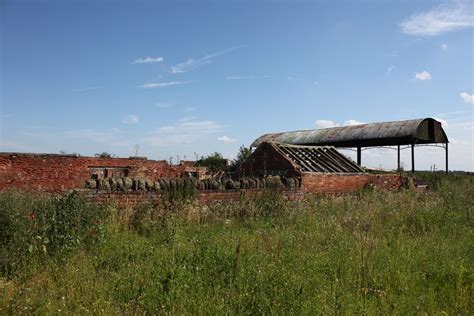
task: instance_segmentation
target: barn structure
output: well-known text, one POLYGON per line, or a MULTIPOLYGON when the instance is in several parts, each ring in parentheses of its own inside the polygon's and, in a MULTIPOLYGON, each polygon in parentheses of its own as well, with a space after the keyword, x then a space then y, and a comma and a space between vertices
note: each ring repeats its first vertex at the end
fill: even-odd
POLYGON ((284 179, 297 179, 302 192, 311 193, 328 193, 337 194, 347 192, 355 192, 368 186, 381 187, 389 189, 397 189, 401 187, 402 176, 396 173, 382 174, 368 174, 364 169, 349 158, 340 153, 332 146, 314 146, 294 145, 271 142, 263 142, 257 148, 246 160, 238 171, 237 178, 257 177, 264 178, 278 176, 284 179))
POLYGON ((251 147, 256 147, 265 142, 274 142, 282 144, 310 146, 333 146, 337 148, 352 148, 357 150, 357 163, 360 167, 362 163, 362 150, 373 148, 388 147, 397 149, 398 165, 397 165, 400 170, 400 151, 403 149, 411 148, 411 171, 415 172, 415 146, 433 146, 445 148, 445 158, 446 172, 448 172, 448 145, 449 141, 444 131, 440 122, 432 118, 423 118, 412 120, 372 123, 359 125, 310 130, 304 130, 265 134, 256 139, 251 145, 251 147))

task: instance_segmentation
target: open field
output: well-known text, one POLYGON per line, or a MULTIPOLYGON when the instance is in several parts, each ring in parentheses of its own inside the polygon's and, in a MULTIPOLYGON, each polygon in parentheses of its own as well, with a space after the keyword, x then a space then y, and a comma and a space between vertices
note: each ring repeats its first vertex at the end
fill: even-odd
POLYGON ((13 191, 0 193, 0 313, 90 313, 99 314, 128 313, 219 314, 223 313, 252 314, 272 313, 285 314, 348 314, 357 313, 380 314, 440 314, 473 314, 474 248, 473 212, 474 198, 474 177, 469 175, 423 175, 434 179, 432 191, 421 193, 405 190, 397 192, 365 191, 341 197, 308 197, 302 201, 286 202, 276 191, 254 201, 245 200, 208 207, 185 201, 169 201, 154 205, 142 205, 134 210, 118 211, 111 205, 100 207, 87 204, 73 194, 67 197, 54 199, 29 193, 13 191))

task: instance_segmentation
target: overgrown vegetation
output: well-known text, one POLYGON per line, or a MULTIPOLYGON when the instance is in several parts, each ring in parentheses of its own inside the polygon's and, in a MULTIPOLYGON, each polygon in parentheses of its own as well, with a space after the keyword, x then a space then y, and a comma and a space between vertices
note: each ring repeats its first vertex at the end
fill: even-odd
POLYGON ((79 314, 87 313, 176 314, 473 314, 474 249, 473 212, 474 176, 449 176, 438 174, 435 191, 424 193, 409 191, 392 192, 370 191, 338 197, 308 197, 302 201, 286 201, 275 191, 253 201, 243 199, 239 202, 205 206, 180 199, 144 204, 133 210, 118 211, 111 205, 100 208, 86 203, 74 194, 63 198, 52 198, 13 191, 0 193, 0 235, 2 275, 0 279, 0 313, 79 314))
POLYGON ((230 167, 231 171, 235 172, 245 161, 252 153, 252 151, 250 147, 247 147, 243 145, 241 145, 237 154, 237 155, 236 159, 233 160, 230 167))
POLYGON ((228 162, 227 159, 223 158, 222 154, 216 152, 207 156, 203 156, 196 162, 196 166, 207 167, 209 171, 213 172, 222 171, 227 171, 228 166, 228 162))

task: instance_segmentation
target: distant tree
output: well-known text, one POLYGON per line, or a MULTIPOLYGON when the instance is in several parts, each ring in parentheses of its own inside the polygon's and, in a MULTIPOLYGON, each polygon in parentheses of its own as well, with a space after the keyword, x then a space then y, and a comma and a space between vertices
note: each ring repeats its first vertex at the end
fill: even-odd
POLYGON ((228 162, 220 153, 216 152, 214 153, 204 157, 202 156, 196 163, 197 166, 207 167, 211 172, 221 171, 226 171, 228 167, 228 162))
POLYGON ((233 160, 231 164, 231 169, 232 171, 236 171, 242 164, 252 153, 252 151, 250 147, 247 147, 243 145, 241 145, 238 152, 236 159, 233 160))
POLYGON ((101 152, 103 153, 98 153, 94 154, 95 157, 102 158, 111 158, 116 156, 107 152, 101 152))

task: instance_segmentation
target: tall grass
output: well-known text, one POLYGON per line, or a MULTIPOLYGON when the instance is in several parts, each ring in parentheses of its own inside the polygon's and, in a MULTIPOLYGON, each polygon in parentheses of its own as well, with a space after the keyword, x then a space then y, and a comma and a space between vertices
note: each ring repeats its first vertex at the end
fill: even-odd
POLYGON ((473 285, 474 240, 472 216, 474 189, 472 176, 456 177, 443 176, 435 192, 421 193, 409 191, 391 192, 371 191, 338 197, 308 197, 301 201, 286 201, 275 191, 258 199, 204 206, 193 202, 163 202, 143 205, 133 210, 117 210, 109 206, 103 209, 83 203, 77 195, 54 200, 11 192, 0 194, 1 224, 9 232, 1 235, 2 258, 17 267, 4 270, 0 285, 0 312, 66 313, 215 314, 219 313, 256 314, 351 314, 356 313, 379 314, 441 314, 473 314, 473 285), (29 247, 38 231, 55 242, 55 247, 30 252, 29 247), (69 237, 56 237, 55 231, 64 236, 61 223, 54 229, 37 229, 62 213, 69 237), (33 224, 27 216, 32 209, 44 215, 43 224, 33 224), (101 232, 90 239, 91 228, 101 232), (22 231, 21 235, 11 235, 14 230, 22 231))

